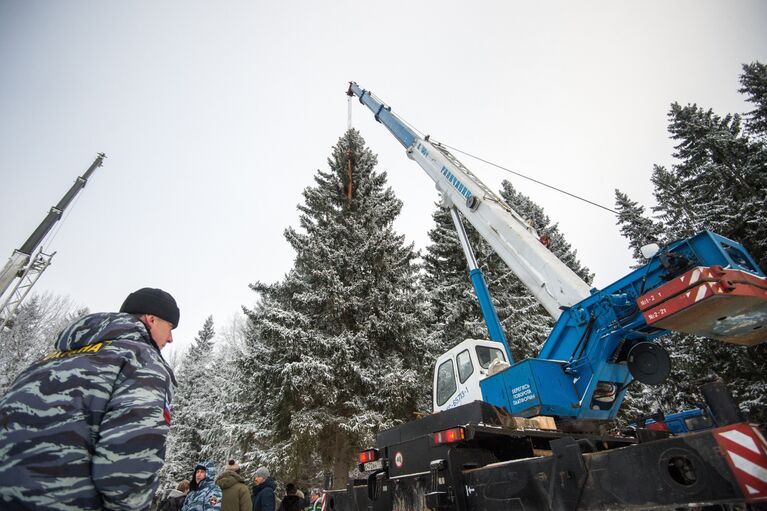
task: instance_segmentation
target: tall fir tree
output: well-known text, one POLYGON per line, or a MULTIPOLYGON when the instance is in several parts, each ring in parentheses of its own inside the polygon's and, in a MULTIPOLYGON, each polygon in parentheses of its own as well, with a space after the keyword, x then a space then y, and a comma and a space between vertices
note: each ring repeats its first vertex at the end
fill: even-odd
MULTIPOLYGON (((487 330, 482 321, 479 304, 468 276, 468 266, 457 235, 449 210, 438 203, 432 216, 435 225, 428 233, 431 242, 427 247, 423 258, 424 274, 421 279, 429 297, 431 317, 429 323, 435 342, 435 356, 445 351, 467 338, 488 338, 487 330)), ((495 283, 490 275, 489 267, 491 250, 471 225, 462 220, 478 262, 492 293, 495 289, 495 283)), ((494 306, 499 306, 494 296, 494 306)))
POLYGON ((174 486, 178 481, 188 478, 196 463, 203 461, 205 456, 206 438, 210 430, 215 429, 220 418, 220 410, 215 398, 214 389, 211 385, 213 342, 215 334, 213 318, 209 316, 195 338, 192 345, 183 358, 176 379, 178 384, 175 391, 172 406, 171 427, 166 450, 166 460, 160 475, 162 483, 174 486))
MULTIPOLYGON (((616 207, 618 214, 618 222, 621 227, 621 233, 629 242, 629 246, 632 250, 632 255, 636 261, 641 261, 643 257, 640 250, 644 246, 653 243, 657 243, 661 240, 660 224, 645 216, 645 207, 634 201, 633 201, 625 194, 616 189, 616 207)), ((641 264, 637 262, 637 267, 641 264)))
MULTIPOLYGON (((219 330, 210 359, 210 368, 208 382, 209 388, 208 395, 212 396, 215 413, 208 416, 207 428, 203 430, 201 456, 204 460, 212 460, 222 465, 230 459, 243 460, 244 449, 239 439, 242 432, 249 427, 250 423, 244 409, 242 398, 243 383, 251 376, 240 370, 239 363, 246 358, 247 349, 244 344, 243 327, 244 315, 235 315, 223 331, 219 330)), ((243 464, 243 475, 251 472, 247 464, 243 464)))
MULTIPOLYGON (((767 150, 765 143, 767 92, 767 73, 764 65, 757 62, 743 66, 740 90, 757 108, 743 117, 738 114, 719 115, 694 105, 681 106, 677 103, 672 104, 669 114, 669 134, 677 143, 674 155, 677 161, 670 169, 656 165, 651 177, 657 204, 653 209, 657 221, 643 216, 644 210, 624 194, 615 190, 622 233, 627 236, 635 257, 640 258, 637 249, 648 241, 656 240, 663 244, 690 236, 703 229, 708 229, 740 242, 749 250, 763 270, 767 269, 767 150)), ((767 415, 767 345, 744 347, 675 333, 664 339, 675 363, 672 375, 667 382, 651 391, 635 384, 632 410, 648 412, 659 407, 667 411, 693 404, 701 398, 696 389, 696 383, 710 377, 718 377, 727 382, 744 410, 755 420, 764 421, 767 415)))
POLYGON ((749 112, 746 116, 746 123, 753 135, 764 142, 767 135, 767 66, 759 62, 743 65, 743 73, 740 78, 740 82, 742 86, 739 91, 747 96, 746 100, 754 105, 755 109, 749 112))
POLYGON ((424 318, 425 297, 417 285, 417 254, 392 227, 402 205, 386 185, 386 174, 375 170, 377 160, 356 130, 348 130, 333 148, 328 171, 317 170, 314 185, 303 190, 304 202, 298 206, 300 230, 289 226, 284 235, 297 254, 293 267, 281 282, 270 284, 258 282, 251 287, 262 296, 258 307, 248 312, 250 357, 242 366, 262 365, 246 393, 262 403, 253 407, 264 415, 260 423, 268 438, 254 438, 258 452, 253 461, 266 464, 282 479, 311 480, 319 468, 332 473, 336 485, 344 485, 357 451, 372 444, 375 432, 412 418, 427 400, 427 386, 423 363, 428 350, 424 318))
POLYGON ((18 307, 16 316, 10 327, 0 332, 0 382, 0 395, 4 394, 7 389, 21 372, 43 355, 53 350, 58 333, 72 320, 88 313, 86 308, 77 309, 69 297, 47 293, 41 294, 34 293, 18 307))

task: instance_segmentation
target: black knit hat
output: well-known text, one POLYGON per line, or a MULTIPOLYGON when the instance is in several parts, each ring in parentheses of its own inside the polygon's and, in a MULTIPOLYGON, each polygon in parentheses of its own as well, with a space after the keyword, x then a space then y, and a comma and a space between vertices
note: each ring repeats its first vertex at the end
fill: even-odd
POLYGON ((150 314, 158 317, 173 324, 173 329, 178 326, 180 316, 180 312, 175 300, 170 294, 160 289, 152 288, 142 288, 128 295, 121 307, 119 312, 138 314, 150 314))

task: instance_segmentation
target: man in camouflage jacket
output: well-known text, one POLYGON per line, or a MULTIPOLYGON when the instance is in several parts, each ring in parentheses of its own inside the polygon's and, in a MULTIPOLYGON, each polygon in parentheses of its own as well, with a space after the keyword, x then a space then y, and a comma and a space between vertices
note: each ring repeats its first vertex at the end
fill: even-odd
POLYGON ((187 494, 182 511, 214 511, 221 510, 222 492, 221 488, 214 482, 216 474, 215 465, 210 462, 196 464, 190 483, 190 492, 187 494))
POLYGON ((60 333, 53 351, 22 372, 0 402, 0 509, 7 511, 27 509, 44 510, 143 510, 148 508, 158 485, 157 474, 164 461, 166 436, 169 429, 173 374, 159 350, 172 340, 171 330, 179 323, 179 309, 171 295, 159 289, 143 288, 129 295, 118 313, 93 313, 74 321, 60 333))

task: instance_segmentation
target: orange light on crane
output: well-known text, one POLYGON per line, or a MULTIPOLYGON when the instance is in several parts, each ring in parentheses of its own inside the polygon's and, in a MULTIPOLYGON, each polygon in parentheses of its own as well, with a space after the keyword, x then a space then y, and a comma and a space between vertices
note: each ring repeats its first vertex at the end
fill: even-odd
POLYGON ((361 452, 358 457, 359 463, 361 464, 377 460, 379 454, 376 449, 370 449, 361 452))
POLYGON ((455 427, 449 429, 436 432, 433 435, 435 445, 448 444, 463 441, 465 438, 465 431, 463 427, 455 427))

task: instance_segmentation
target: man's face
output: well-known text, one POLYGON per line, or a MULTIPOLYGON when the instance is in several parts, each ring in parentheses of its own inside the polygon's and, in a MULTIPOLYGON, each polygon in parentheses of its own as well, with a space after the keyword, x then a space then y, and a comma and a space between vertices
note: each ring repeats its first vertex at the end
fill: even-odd
POLYGON ((154 315, 147 314, 145 317, 147 326, 148 329, 152 338, 160 349, 162 350, 165 346, 173 341, 172 334, 173 324, 154 315))
POLYGON ((197 482, 198 483, 205 479, 206 475, 206 470, 202 468, 198 468, 195 473, 195 478, 197 482))
POLYGON ((258 475, 255 476, 255 481, 257 485, 261 485, 265 480, 266 479, 258 475))

